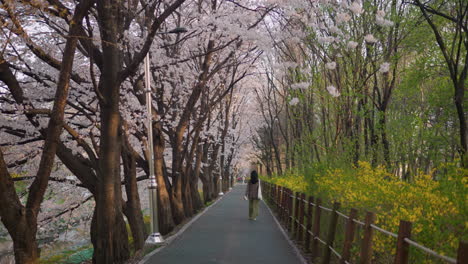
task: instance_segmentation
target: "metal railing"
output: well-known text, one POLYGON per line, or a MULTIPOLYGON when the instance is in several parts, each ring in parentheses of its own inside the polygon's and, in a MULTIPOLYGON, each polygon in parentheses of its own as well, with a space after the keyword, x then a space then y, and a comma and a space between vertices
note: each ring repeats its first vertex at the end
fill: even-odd
POLYGON ((339 211, 340 203, 333 203, 333 208, 328 208, 322 205, 322 200, 319 198, 310 197, 306 200, 306 195, 302 193, 293 193, 290 189, 266 182, 262 182, 264 195, 273 206, 277 213, 280 221, 291 234, 292 238, 303 247, 306 253, 310 253, 310 261, 314 264, 320 254, 322 264, 330 263, 332 252, 340 263, 347 263, 351 264, 351 251, 355 238, 356 226, 359 226, 363 231, 359 256, 359 263, 364 264, 371 263, 373 254, 373 244, 374 230, 396 239, 396 252, 394 258, 394 264, 405 264, 409 263, 409 248, 411 246, 436 258, 447 263, 460 264, 464 264, 468 263, 468 243, 460 241, 458 251, 457 259, 441 255, 433 250, 419 244, 411 239, 411 222, 401 220, 398 232, 398 234, 393 233, 379 227, 374 224, 375 218, 375 214, 371 212, 367 212, 364 222, 358 220, 357 217, 358 210, 353 208, 348 215, 339 211), (344 238, 341 253, 334 247, 338 218, 340 217, 345 220, 344 238), (321 218, 322 212, 329 213, 327 236, 326 238, 321 238, 322 227, 321 222, 321 218), (325 246, 320 251, 318 242, 325 246))

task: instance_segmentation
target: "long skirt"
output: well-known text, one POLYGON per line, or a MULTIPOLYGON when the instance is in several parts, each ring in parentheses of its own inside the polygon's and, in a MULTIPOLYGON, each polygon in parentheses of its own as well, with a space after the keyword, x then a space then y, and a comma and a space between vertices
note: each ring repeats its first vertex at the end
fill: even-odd
POLYGON ((259 199, 250 199, 249 202, 249 219, 256 219, 256 218, 258 215, 259 199))

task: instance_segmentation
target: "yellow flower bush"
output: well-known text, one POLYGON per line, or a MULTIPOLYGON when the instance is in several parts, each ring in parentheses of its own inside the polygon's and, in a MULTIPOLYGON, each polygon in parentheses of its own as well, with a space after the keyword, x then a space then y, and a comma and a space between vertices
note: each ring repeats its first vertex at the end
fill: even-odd
MULTIPOLYGON (((348 213, 350 208, 356 208, 360 210, 362 220, 364 210, 375 212, 377 216, 376 225, 386 230, 397 233, 400 219, 412 222, 412 236, 413 240, 442 254, 455 257, 459 239, 468 239, 467 205, 468 195, 468 174, 466 169, 455 168, 451 166, 444 180, 434 180, 433 175, 417 174, 412 183, 403 181, 388 173, 384 167, 372 168, 368 162, 359 162, 359 166, 347 171, 340 169, 330 169, 325 172, 306 176, 296 173, 290 173, 284 176, 273 178, 272 182, 278 185, 285 186, 293 190, 320 197, 325 201, 337 201, 341 203, 340 211, 348 213)), ((395 248, 395 238, 380 234, 375 237, 374 246, 375 254, 394 254, 395 248)), ((414 251, 412 257, 420 258, 417 263, 433 263, 426 259, 422 252, 414 251)))
POLYGON ((299 192, 306 193, 308 190, 308 185, 304 175, 292 173, 291 173, 281 177, 275 177, 268 181, 277 185, 285 187, 290 189, 295 192, 299 192))

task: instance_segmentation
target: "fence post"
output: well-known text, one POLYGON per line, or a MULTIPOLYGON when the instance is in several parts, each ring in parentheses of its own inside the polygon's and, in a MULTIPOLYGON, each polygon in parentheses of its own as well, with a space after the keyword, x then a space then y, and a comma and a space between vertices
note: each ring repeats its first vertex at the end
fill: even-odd
POLYGON ((292 223, 293 217, 293 194, 292 190, 288 189, 288 217, 288 229, 291 234, 292 230, 292 226, 293 222, 292 223))
POLYGON ((266 183, 266 186, 265 184, 267 191, 267 196, 269 200, 271 200, 272 194, 271 184, 270 183, 266 183))
POLYGON ((272 184, 267 182, 266 185, 268 191, 267 195, 268 193, 268 199, 270 202, 274 201, 273 198, 274 197, 273 194, 272 184))
POLYGON ((286 189, 285 187, 281 187, 281 219, 282 223, 286 226, 285 224, 286 216, 286 201, 285 203, 286 197, 286 189))
POLYGON ((289 199, 290 201, 289 193, 289 189, 285 188, 284 189, 284 209, 285 207, 284 216, 284 225, 286 226, 286 230, 290 231, 289 224, 289 199))
POLYGON ((286 226, 287 226, 289 211, 289 191, 288 189, 283 187, 284 199, 284 221, 286 226))
POLYGON ((271 200, 273 200, 274 195, 273 190, 273 185, 270 183, 267 184, 268 188, 268 192, 269 198, 271 200))
POLYGON ((294 230, 294 235, 292 236, 297 238, 299 226, 298 222, 299 216, 299 211, 300 201, 300 197, 299 199, 300 194, 299 192, 295 192, 295 196, 293 200, 295 202, 294 209, 294 217, 292 218, 294 230))
POLYGON ((280 186, 280 217, 281 215, 280 220, 284 222, 285 216, 285 203, 284 201, 286 196, 285 195, 285 187, 280 186))
POLYGON ((395 264, 407 264, 409 259, 409 244, 405 242, 405 238, 410 238, 411 236, 411 231, 412 223, 407 221, 401 220, 400 221, 400 222, 397 240, 397 249, 395 259, 395 264))
POLYGON ((268 183, 269 194, 270 200, 274 201, 273 200, 274 196, 274 188, 272 183, 268 183))
POLYGON ((313 264, 315 258, 319 255, 318 252, 318 244, 319 242, 315 237, 319 237, 320 233, 320 223, 321 211, 320 207, 322 202, 320 198, 317 198, 315 208, 315 214, 313 228, 313 232, 312 232, 314 237, 312 242, 312 254, 311 259, 313 264))
POLYGON ((280 186, 276 185, 275 186, 275 202, 277 213, 278 213, 280 217, 281 216, 280 205, 280 186))
POLYGON ((329 226, 328 234, 327 235, 327 239, 324 251, 324 255, 322 263, 326 264, 330 263, 331 257, 331 251, 330 247, 333 247, 333 243, 334 241, 337 223, 338 217, 338 215, 336 211, 339 209, 341 203, 335 202, 333 204, 333 210, 331 214, 331 218, 329 226))
POLYGON ((272 191, 272 200, 274 204, 276 210, 277 208, 277 186, 273 184, 271 185, 272 191))
POLYGON ((291 230, 290 225, 290 194, 290 190, 286 188, 285 195, 285 206, 286 210, 285 215, 285 221, 288 232, 289 231, 291 230))
POLYGON ((313 206, 314 199, 311 195, 311 197, 309 197, 308 201, 307 218, 305 236, 305 243, 304 247, 306 252, 309 252, 310 250, 310 242, 311 236, 310 232, 312 232, 312 228, 313 206))
POLYGON ((367 212, 366 215, 365 220, 365 224, 363 229, 364 235, 361 246, 360 259, 360 264, 370 264, 371 262, 373 251, 372 245, 373 235, 373 229, 370 224, 373 224, 375 220, 375 214, 372 212, 367 212))
POLYGON ((350 257, 350 253, 354 237, 355 229, 356 224, 355 224, 354 220, 357 216, 357 209, 353 208, 350 210, 350 214, 346 224, 345 238, 343 247, 342 256, 341 260, 340 261, 341 264, 346 264, 344 263, 349 262, 350 257))
POLYGON ((266 191, 267 200, 271 200, 271 186, 268 182, 264 182, 264 184, 266 191))
POLYGON ((300 196, 299 211, 299 217, 298 222, 299 220, 298 226, 297 239, 298 243, 302 243, 303 241, 303 237, 304 213, 305 206, 304 205, 305 197, 306 197, 304 193, 303 192, 300 196))
POLYGON ((457 255, 457 263, 460 264, 464 264, 468 263, 468 243, 467 243, 464 241, 460 241, 459 244, 457 255))

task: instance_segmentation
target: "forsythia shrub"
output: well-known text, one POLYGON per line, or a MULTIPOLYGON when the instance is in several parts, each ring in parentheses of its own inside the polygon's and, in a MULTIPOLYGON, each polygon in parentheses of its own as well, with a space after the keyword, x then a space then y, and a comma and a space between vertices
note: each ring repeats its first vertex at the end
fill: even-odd
MULTIPOLYGON (((386 171, 384 167, 372 168, 368 162, 359 162, 359 166, 347 171, 336 169, 330 169, 324 173, 320 173, 306 176, 296 173, 289 173, 281 177, 271 178, 273 183, 301 192, 320 197, 325 201, 337 201, 341 203, 340 211, 348 213, 350 208, 358 208, 361 213, 361 220, 365 210, 375 212, 377 216, 376 225, 386 230, 397 233, 400 220, 412 221, 412 236, 413 240, 442 254, 455 257, 459 239, 468 239, 467 205, 468 197, 468 171, 451 165, 444 168, 449 176, 441 180, 433 180, 433 175, 418 174, 411 183, 400 180, 386 171)), ((374 241, 375 255, 395 254, 395 238, 385 235, 377 235, 374 241)), ((412 258, 424 258, 420 251, 413 251, 412 258)), ((423 263, 431 260, 424 260, 420 259, 419 263, 423 263)))
POLYGON ((307 192, 307 189, 308 185, 304 176, 304 175, 293 173, 289 173, 289 174, 279 177, 275 177, 268 181, 277 185, 285 187, 290 189, 296 192, 303 192, 303 193, 307 192))

